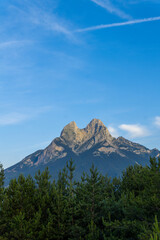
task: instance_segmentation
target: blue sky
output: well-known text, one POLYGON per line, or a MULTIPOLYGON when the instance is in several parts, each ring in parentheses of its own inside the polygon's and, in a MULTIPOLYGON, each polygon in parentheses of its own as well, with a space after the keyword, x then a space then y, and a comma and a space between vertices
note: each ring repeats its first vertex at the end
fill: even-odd
POLYGON ((94 118, 100 118, 109 129, 113 136, 122 136, 151 148, 160 148, 160 102, 159 98, 160 84, 160 0, 152 0, 62 0, 0 0, 0 131, 0 161, 6 168, 21 160, 28 154, 45 147, 56 137, 60 135, 62 128, 71 121, 75 120, 79 128, 83 128, 94 118))

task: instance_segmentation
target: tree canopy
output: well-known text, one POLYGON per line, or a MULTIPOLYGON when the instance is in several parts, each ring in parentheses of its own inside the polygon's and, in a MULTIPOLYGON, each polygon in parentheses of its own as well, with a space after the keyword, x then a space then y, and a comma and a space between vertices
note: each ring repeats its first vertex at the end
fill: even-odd
POLYGON ((12 179, 8 187, 4 188, 4 171, 2 165, 0 165, 0 240, 68 240, 72 240, 76 239, 81 240, 160 240, 160 228, 158 220, 160 221, 160 159, 150 158, 150 165, 144 167, 137 165, 128 167, 123 173, 121 178, 117 178, 111 179, 107 176, 101 175, 93 164, 90 170, 90 174, 83 174, 79 181, 75 181, 74 174, 75 167, 72 159, 67 163, 65 168, 60 172, 57 180, 50 183, 50 174, 48 168, 43 172, 37 172, 34 178, 30 176, 25 177, 21 175, 16 179, 12 179))

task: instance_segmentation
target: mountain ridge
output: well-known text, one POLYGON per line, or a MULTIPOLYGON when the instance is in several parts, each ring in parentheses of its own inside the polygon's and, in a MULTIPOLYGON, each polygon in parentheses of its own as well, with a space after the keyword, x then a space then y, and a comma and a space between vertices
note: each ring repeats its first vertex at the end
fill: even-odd
POLYGON ((71 157, 75 162, 77 168, 75 174, 79 178, 83 171, 89 172, 92 161, 104 175, 106 173, 112 177, 120 175, 123 169, 130 165, 138 164, 145 165, 149 162, 149 157, 160 157, 160 151, 157 149, 153 149, 151 150, 137 143, 132 142, 122 137, 115 138, 111 136, 107 128, 100 119, 93 119, 86 127, 82 129, 78 128, 75 122, 73 121, 66 125, 61 132, 60 137, 55 138, 44 150, 39 150, 32 154, 31 154, 18 163, 5 170, 6 184, 8 184, 11 179, 17 177, 21 173, 25 175, 30 174, 33 176, 38 169, 44 170, 47 165, 53 178, 57 178, 58 171, 64 167, 66 163, 71 157))

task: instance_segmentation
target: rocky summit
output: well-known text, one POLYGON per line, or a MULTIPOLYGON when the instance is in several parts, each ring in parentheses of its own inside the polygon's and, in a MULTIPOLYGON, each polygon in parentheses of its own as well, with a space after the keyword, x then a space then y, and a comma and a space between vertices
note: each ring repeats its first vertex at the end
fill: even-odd
POLYGON ((101 122, 103 121, 97 119, 93 119, 84 129, 79 129, 74 121, 65 126, 61 133, 60 137, 55 138, 48 147, 47 146, 44 150, 40 150, 28 156, 21 161, 15 165, 5 170, 5 176, 6 180, 5 184, 8 185, 9 181, 13 178, 18 177, 22 172, 25 176, 29 174, 33 176, 40 169, 42 172, 48 165, 52 179, 57 177, 59 170, 63 168, 68 160, 72 158, 75 162, 76 167, 75 174, 75 178, 79 178, 84 171, 88 173, 93 162, 95 165, 102 174, 107 174, 112 177, 120 175, 125 168, 130 165, 139 164, 144 165, 148 164, 150 156, 153 157, 160 157, 160 151, 156 149, 151 150, 139 144, 130 141, 122 137, 115 138, 111 136, 106 126, 101 122))

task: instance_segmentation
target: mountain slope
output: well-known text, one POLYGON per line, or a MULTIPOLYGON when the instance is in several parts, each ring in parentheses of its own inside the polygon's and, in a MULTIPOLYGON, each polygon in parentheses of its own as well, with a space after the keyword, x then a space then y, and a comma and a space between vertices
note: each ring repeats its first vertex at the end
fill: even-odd
POLYGON ((54 139, 51 143, 46 149, 38 151, 30 155, 25 158, 20 162, 13 166, 5 170, 6 184, 8 184, 11 179, 17 177, 21 172, 25 175, 32 174, 30 175, 34 176, 35 172, 39 170, 43 171, 47 165, 53 178, 56 178, 59 171, 61 169, 65 166, 66 162, 71 158, 75 161, 76 166, 75 177, 78 178, 80 177, 83 171, 88 172, 93 162, 103 174, 107 174, 112 177, 120 175, 123 169, 130 165, 139 164, 144 165, 148 163, 150 156, 154 157, 158 157, 160 153, 157 149, 150 150, 142 145, 129 141, 122 137, 117 138, 113 138, 106 127, 101 121, 97 119, 93 119, 84 129, 79 129, 74 121, 65 126, 61 133, 60 137, 54 139))

